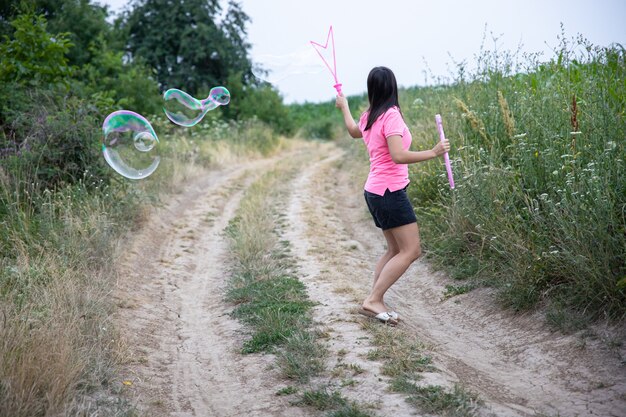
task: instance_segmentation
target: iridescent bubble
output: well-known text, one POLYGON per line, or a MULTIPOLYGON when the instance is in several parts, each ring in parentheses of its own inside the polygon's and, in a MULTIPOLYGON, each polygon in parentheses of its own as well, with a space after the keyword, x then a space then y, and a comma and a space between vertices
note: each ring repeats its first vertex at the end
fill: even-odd
POLYGON ((111 167, 122 176, 131 179, 142 179, 152 174, 161 162, 158 153, 158 138, 150 123, 143 116, 131 111, 121 110, 109 114, 103 124, 104 137, 102 147, 104 158, 111 167))
POLYGON ((194 126, 205 116, 207 112, 230 102, 230 92, 224 87, 219 86, 211 89, 208 97, 203 100, 198 100, 182 90, 176 89, 169 89, 164 94, 164 98, 165 102, 164 111, 166 115, 172 122, 181 126, 188 127, 194 126))
POLYGON ((252 71, 256 78, 271 84, 276 84, 288 78, 299 75, 306 74, 315 74, 324 71, 324 67, 314 49, 308 45, 304 45, 299 49, 290 53, 282 55, 278 55, 262 54, 255 57, 255 61, 260 64, 260 68, 253 68, 252 71))
POLYGON ((137 150, 141 152, 147 152, 153 149, 157 142, 156 138, 150 133, 146 131, 138 133, 134 137, 134 145, 137 150))
POLYGON ((230 101, 230 94, 228 90, 224 87, 219 86, 211 89, 209 96, 203 103, 210 101, 215 103, 219 105, 227 105, 230 101))

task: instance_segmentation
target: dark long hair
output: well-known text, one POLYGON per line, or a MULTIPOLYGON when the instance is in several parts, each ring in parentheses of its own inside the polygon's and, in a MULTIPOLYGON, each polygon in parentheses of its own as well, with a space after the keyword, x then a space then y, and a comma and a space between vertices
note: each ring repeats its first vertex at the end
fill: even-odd
POLYGON ((398 98, 398 90, 395 76, 391 70, 387 67, 379 66, 372 69, 369 74, 367 80, 367 85, 369 105, 369 114, 365 130, 370 129, 374 122, 386 111, 390 108, 396 106, 400 109, 398 98))

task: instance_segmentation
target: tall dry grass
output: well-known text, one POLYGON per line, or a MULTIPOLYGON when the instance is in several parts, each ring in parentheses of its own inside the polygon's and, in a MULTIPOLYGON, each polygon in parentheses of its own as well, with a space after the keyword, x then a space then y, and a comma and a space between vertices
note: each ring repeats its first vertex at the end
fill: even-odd
POLYGON ((134 415, 134 408, 120 394, 122 385, 115 374, 124 350, 112 320, 114 309, 112 294, 116 279, 113 267, 131 234, 166 194, 175 193, 196 177, 217 166, 235 163, 242 158, 260 157, 274 152, 284 142, 260 123, 216 124, 198 128, 204 135, 196 135, 194 130, 164 128, 160 140, 162 162, 155 174, 144 181, 129 181, 113 175, 108 182, 87 172, 76 183, 47 188, 39 182, 38 175, 45 167, 36 163, 42 160, 35 155, 23 158, 13 158, 10 165, 3 159, 0 171, 0 249, 0 415, 16 417, 56 415, 104 415, 125 416, 134 415), (270 144, 262 141, 269 137, 270 144))
POLYGON ((473 73, 462 66, 453 85, 409 90, 403 96, 407 115, 418 146, 431 146, 435 135, 433 114, 442 113, 446 133, 452 143, 451 156, 457 189, 450 190, 441 163, 420 164, 411 170, 413 183, 409 190, 423 225, 424 242, 433 261, 461 280, 467 278, 500 288, 500 301, 515 309, 527 309, 540 304, 548 305, 548 317, 563 317, 557 325, 565 330, 571 330, 570 323, 594 319, 622 319, 626 313, 626 233, 626 170, 626 124, 623 117, 626 106, 626 55, 622 46, 597 47, 580 37, 571 40, 562 35, 554 56, 542 61, 536 56, 520 56, 496 50, 481 52, 473 73))

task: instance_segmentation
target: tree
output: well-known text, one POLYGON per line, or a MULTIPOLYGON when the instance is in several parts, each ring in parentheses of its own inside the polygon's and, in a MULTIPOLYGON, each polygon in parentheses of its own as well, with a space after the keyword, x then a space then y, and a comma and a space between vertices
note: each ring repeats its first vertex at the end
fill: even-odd
POLYGON ((71 44, 67 39, 68 34, 63 33, 52 36, 47 30, 45 17, 26 14, 19 16, 10 22, 14 30, 12 39, 7 36, 0 45, 0 80, 4 83, 16 82, 20 84, 40 85, 61 82, 67 82, 67 78, 70 74, 70 68, 67 64, 66 54, 71 44))
POLYGON ((217 21, 222 10, 219 0, 138 0, 132 9, 123 16, 121 26, 128 34, 127 48, 132 58, 141 57, 155 70, 162 90, 169 88, 180 88, 194 95, 207 93, 211 87, 224 84, 231 74, 243 73, 245 83, 252 79, 250 62, 248 56, 249 45, 246 41, 245 24, 249 19, 237 3, 231 1, 222 21, 217 21))
POLYGON ((14 19, 20 14, 27 14, 42 15, 47 22, 48 31, 52 33, 68 33, 68 38, 72 45, 66 55, 70 66, 82 66, 92 59, 90 47, 98 38, 108 38, 113 35, 110 29, 110 24, 106 21, 107 11, 105 7, 91 4, 91 0, 22 0, 7 6, 0 1, 0 33, 9 33, 6 23, 14 19))

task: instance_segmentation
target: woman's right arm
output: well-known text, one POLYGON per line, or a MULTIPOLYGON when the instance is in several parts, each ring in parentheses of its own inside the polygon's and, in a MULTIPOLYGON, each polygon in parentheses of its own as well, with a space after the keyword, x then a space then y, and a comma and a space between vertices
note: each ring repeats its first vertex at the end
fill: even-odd
POLYGON ((347 99, 342 95, 338 95, 336 99, 336 107, 342 111, 344 122, 349 133, 352 138, 362 138, 362 133, 354 120, 351 115, 347 99))

